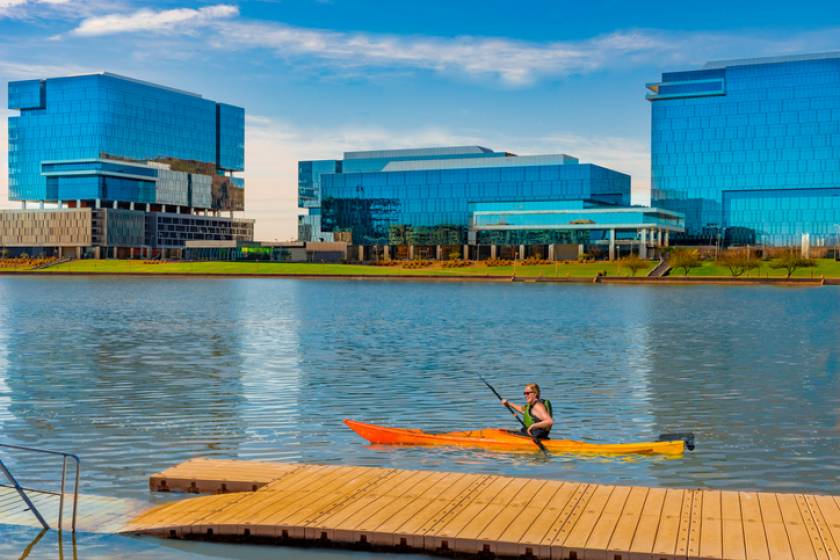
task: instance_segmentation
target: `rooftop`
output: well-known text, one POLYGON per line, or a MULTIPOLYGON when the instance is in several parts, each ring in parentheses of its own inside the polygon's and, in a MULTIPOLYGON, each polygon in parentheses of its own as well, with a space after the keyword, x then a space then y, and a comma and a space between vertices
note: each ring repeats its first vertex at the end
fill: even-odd
MULTIPOLYGON (((192 92, 158 84, 125 76, 104 71, 84 73, 61 76, 55 76, 51 78, 46 78, 40 81, 58 79, 69 79, 81 77, 96 76, 102 76, 134 83, 142 85, 166 90, 199 98, 202 98, 202 95, 192 92)), ((30 81, 28 80, 19 80, 22 81, 30 81)))
POLYGON ((711 61, 705 64, 701 69, 718 69, 735 66, 755 65, 816 60, 833 59, 840 59, 840 52, 822 53, 779 56, 771 57, 751 58, 716 61, 711 61))
POLYGON ((359 159, 371 159, 394 158, 438 156, 447 155, 460 155, 490 153, 494 153, 493 149, 475 145, 473 146, 457 146, 403 149, 376 150, 344 152, 344 160, 359 159))
POLYGON ((561 165, 578 163, 578 158, 564 154, 551 154, 549 155, 536 155, 509 157, 477 158, 432 160, 424 160, 396 161, 388 163, 384 168, 384 172, 449 169, 534 166, 543 165, 561 165))

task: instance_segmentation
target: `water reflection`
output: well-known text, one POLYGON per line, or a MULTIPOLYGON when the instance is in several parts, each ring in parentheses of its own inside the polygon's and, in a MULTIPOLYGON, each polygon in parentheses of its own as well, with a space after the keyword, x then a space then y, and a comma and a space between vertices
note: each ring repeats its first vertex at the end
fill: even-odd
MULTIPOLYGON (((3 426, 3 439, 32 446, 76 451, 82 456, 85 490, 116 487, 144 479, 148 471, 171 464, 173 458, 233 451, 245 440, 247 428, 240 415, 243 395, 238 349, 241 332, 235 328, 222 328, 238 312, 234 302, 222 298, 211 305, 211 293, 195 294, 200 299, 184 298, 191 286, 177 282, 151 285, 133 281, 117 282, 100 279, 73 279, 62 281, 60 291, 47 278, 14 283, 15 296, 3 299, 4 314, 7 318, 0 333, 9 357, 2 377, 10 398, 3 426)), ((26 482, 37 486, 56 483, 54 468, 36 457, 14 455, 11 464, 26 482)))

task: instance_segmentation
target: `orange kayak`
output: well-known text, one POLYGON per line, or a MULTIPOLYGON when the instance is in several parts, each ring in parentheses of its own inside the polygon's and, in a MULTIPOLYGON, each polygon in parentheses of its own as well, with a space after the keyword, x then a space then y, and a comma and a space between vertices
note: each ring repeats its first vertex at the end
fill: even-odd
MULTIPOLYGON (((440 433, 430 433, 417 429, 407 429, 386 427, 345 419, 344 423, 352 430, 372 444, 443 446, 468 447, 500 451, 540 451, 532 439, 507 430, 499 429, 486 429, 467 431, 440 433)), ((546 439, 541 441, 549 452, 564 454, 572 453, 605 455, 649 454, 682 455, 686 447, 686 440, 680 439, 646 442, 611 444, 603 444, 563 439, 546 439)))

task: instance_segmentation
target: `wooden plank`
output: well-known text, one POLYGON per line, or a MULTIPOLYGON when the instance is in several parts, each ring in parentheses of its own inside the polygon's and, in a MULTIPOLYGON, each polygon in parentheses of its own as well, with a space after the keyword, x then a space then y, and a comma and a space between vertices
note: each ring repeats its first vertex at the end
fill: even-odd
POLYGON ((667 489, 665 495, 655 541, 651 553, 655 558, 669 560, 675 558, 675 554, 680 537, 679 533, 682 511, 685 504, 687 491, 679 489, 667 489))
POLYGON ((705 495, 703 491, 699 489, 694 489, 686 491, 689 495, 687 499, 690 499, 690 505, 684 509, 681 515, 680 538, 676 551, 677 556, 685 556, 689 558, 697 558, 700 553, 700 538, 703 522, 702 508, 705 495))
MULTIPOLYGON (((394 475, 381 480, 376 486, 363 494, 359 495, 351 502, 342 507, 336 507, 320 520, 306 524, 305 531, 306 538, 314 538, 326 532, 327 538, 333 541, 354 543, 361 540, 363 532, 357 529, 370 517, 391 503, 398 500, 416 484, 429 476, 430 472, 416 471, 396 471, 394 475)), ((368 535, 363 535, 366 543, 368 535)))
POLYGON ((627 499, 602 557, 605 560, 623 560, 630 553, 632 542, 642 515, 649 491, 646 487, 632 487, 628 495, 627 499))
MULTIPOLYGON (((575 548, 579 558, 605 559, 605 552, 608 547, 617 526, 620 520, 628 499, 633 488, 628 486, 616 486, 599 516, 590 534, 585 543, 585 549, 575 548)), ((572 547, 568 542, 565 546, 571 551, 572 547)))
POLYGON ((510 480, 497 476, 487 476, 478 482, 462 494, 459 500, 453 501, 439 512, 421 531, 423 538, 423 549, 431 551, 441 551, 454 550, 454 533, 450 536, 441 536, 447 529, 450 525, 457 530, 463 527, 464 521, 461 515, 464 509, 470 507, 480 496, 482 500, 478 506, 480 511, 488 499, 488 495, 495 495, 510 480))
POLYGON ((325 489, 319 488, 317 493, 308 497, 279 513, 274 513, 258 521, 259 524, 267 524, 275 526, 277 530, 281 532, 285 530, 290 538, 302 539, 306 537, 305 527, 309 524, 314 524, 330 510, 341 507, 356 495, 372 485, 379 483, 383 478, 394 475, 395 471, 377 469, 356 472, 325 489))
POLYGON ((739 495, 737 492, 726 491, 720 493, 721 515, 722 545, 722 557, 728 560, 747 560, 746 547, 744 528, 739 495))
POLYGON ((167 491, 197 493, 205 493, 253 491, 288 472, 307 467, 307 465, 211 459, 201 458, 190 460, 150 476, 149 483, 151 491, 167 491))
POLYGON ((758 500, 761 511, 768 547, 769 554, 772 560, 794 560, 791 550, 789 540, 778 503, 776 495, 769 493, 757 493, 758 500))
POLYGON ((541 544, 549 548, 558 538, 565 539, 569 531, 583 511, 598 488, 598 485, 590 484, 579 485, 574 494, 568 501, 564 500, 564 505, 552 523, 548 526, 547 530, 541 540, 541 544))
POLYGON ((747 560, 770 560, 770 552, 762 514, 757 493, 749 492, 740 492, 739 497, 743 522, 743 526, 745 541, 745 549, 747 560))
POLYGON ((807 521, 803 516, 794 494, 780 494, 776 495, 784 526, 787 532, 792 555, 797 560, 828 560, 823 544, 809 512, 807 521), (815 531, 813 536, 809 531, 809 525, 815 531), (816 536, 816 543, 811 537, 816 536))
MULTIPOLYGON (((696 556, 703 559, 718 559, 723 558, 723 524, 722 501, 722 492, 717 490, 704 490, 702 494, 699 529, 697 535, 696 556)), ((689 546, 690 550, 695 550, 695 544, 693 538, 689 546)))
POLYGON ((507 477, 491 477, 484 486, 475 492, 449 511, 446 515, 439 519, 436 525, 427 532, 424 539, 424 549, 434 551, 440 549, 442 542, 446 541, 449 549, 458 552, 458 541, 456 537, 467 527, 472 520, 481 515, 494 499, 498 498, 515 479, 507 477))
POLYGON ((442 485, 441 491, 436 494, 431 494, 418 499, 422 506, 410 518, 400 517, 402 521, 399 527, 394 531, 396 542, 405 542, 407 546, 414 548, 423 548, 424 535, 439 516, 454 504, 457 505, 464 497, 468 495, 488 477, 484 475, 463 475, 458 477, 452 485, 442 485))
POLYGON ((276 503, 281 503, 286 507, 291 507, 311 495, 310 488, 317 483, 319 488, 327 488, 338 480, 354 476, 355 472, 332 466, 319 466, 308 470, 296 472, 286 480, 286 484, 281 491, 277 485, 272 488, 266 487, 255 493, 242 494, 242 499, 220 511, 196 520, 192 525, 191 534, 206 534, 209 528, 217 534, 221 532, 239 534, 244 533, 245 529, 261 536, 273 536, 274 531, 257 530, 249 525, 261 525, 260 521, 266 509, 271 509, 276 503))
POLYGON ((319 466, 308 470, 298 472, 288 480, 288 485, 284 491, 271 490, 266 487, 255 493, 246 493, 238 494, 241 498, 220 510, 214 511, 197 519, 183 530, 191 535, 201 535, 209 533, 234 535, 243 534, 247 530, 255 535, 264 536, 274 536, 275 528, 263 528, 258 522, 264 511, 280 501, 288 506, 304 498, 310 493, 306 491, 312 484, 333 481, 341 477, 352 476, 352 472, 338 467, 319 466))
POLYGON ((484 541, 480 538, 484 531, 494 523, 498 517, 510 509, 512 504, 520 495, 523 489, 532 481, 521 478, 514 478, 499 492, 488 501, 480 511, 470 516, 467 520, 467 524, 456 535, 455 550, 461 552, 469 554, 476 554, 480 552, 495 553, 493 543, 484 541))
POLYGON ((610 500, 617 487, 604 485, 597 485, 590 499, 585 505, 579 502, 579 506, 566 522, 551 545, 551 558, 585 558, 586 545, 606 506, 610 500))
MULTIPOLYGON (((417 531, 431 516, 435 515, 442 504, 456 498, 464 489, 474 482, 478 475, 442 473, 442 477, 433 484, 417 494, 406 509, 395 512, 395 516, 384 520, 377 530, 400 532, 406 531, 410 532, 417 531)), ((413 496, 409 494, 409 499, 413 496)))
POLYGON ((376 492, 378 488, 384 484, 389 484, 395 479, 399 479, 401 475, 401 471, 392 469, 390 470, 379 470, 366 473, 356 479, 350 486, 345 489, 343 497, 339 500, 330 503, 328 507, 314 512, 304 520, 304 525, 318 525, 327 517, 338 511, 341 511, 350 506, 357 500, 362 499, 371 494, 376 492))
POLYGON ((815 550, 821 559, 830 560, 834 560, 835 552, 833 540, 829 532, 824 529, 824 520, 820 513, 812 510, 808 501, 809 494, 795 494, 796 502, 805 523, 806 529, 814 545, 815 550), (822 553, 819 552, 821 547, 822 553))
MULTIPOLYGON (((529 512, 540 512, 551 496, 550 492, 554 492, 560 485, 550 483, 544 480, 534 480, 524 479, 525 483, 518 491, 513 498, 499 513, 476 537, 480 541, 498 541, 514 521, 529 512), (535 499, 540 494, 544 494, 544 500, 538 503, 535 499)), ((496 553, 495 548, 492 552, 496 553)))
POLYGON ((646 560, 651 558, 662 517, 662 511, 667 493, 666 489, 656 488, 651 488, 648 493, 629 551, 631 560, 646 560))
POLYGON ((430 494, 436 494, 448 485, 453 483, 458 479, 446 473, 430 472, 428 476, 410 486, 402 495, 381 507, 356 528, 365 532, 368 541, 372 544, 383 546, 398 546, 400 542, 391 531, 390 527, 398 527, 415 512, 427 505, 430 494))
POLYGON ((840 507, 830 496, 822 496, 806 495, 805 500, 815 520, 823 540, 828 555, 831 560, 840 560, 840 507))
POLYGON ((521 514, 514 519, 510 523, 498 537, 496 545, 496 554, 506 556, 536 555, 535 550, 541 550, 540 556, 550 555, 550 547, 542 545, 544 536, 562 513, 569 500, 578 500, 585 489, 587 485, 576 483, 567 483, 555 481, 548 481, 539 493, 534 496, 521 514))

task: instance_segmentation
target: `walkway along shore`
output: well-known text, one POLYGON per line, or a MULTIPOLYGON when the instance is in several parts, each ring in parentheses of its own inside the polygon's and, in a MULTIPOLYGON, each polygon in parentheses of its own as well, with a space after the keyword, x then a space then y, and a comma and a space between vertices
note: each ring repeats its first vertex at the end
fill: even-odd
POLYGON ((478 474, 347 466, 253 462, 236 460, 193 459, 150 477, 150 490, 215 494, 158 505, 129 521, 121 532, 172 538, 274 544, 299 544, 451 554, 574 560, 837 560, 840 556, 840 497, 823 495, 620 486, 478 474))

